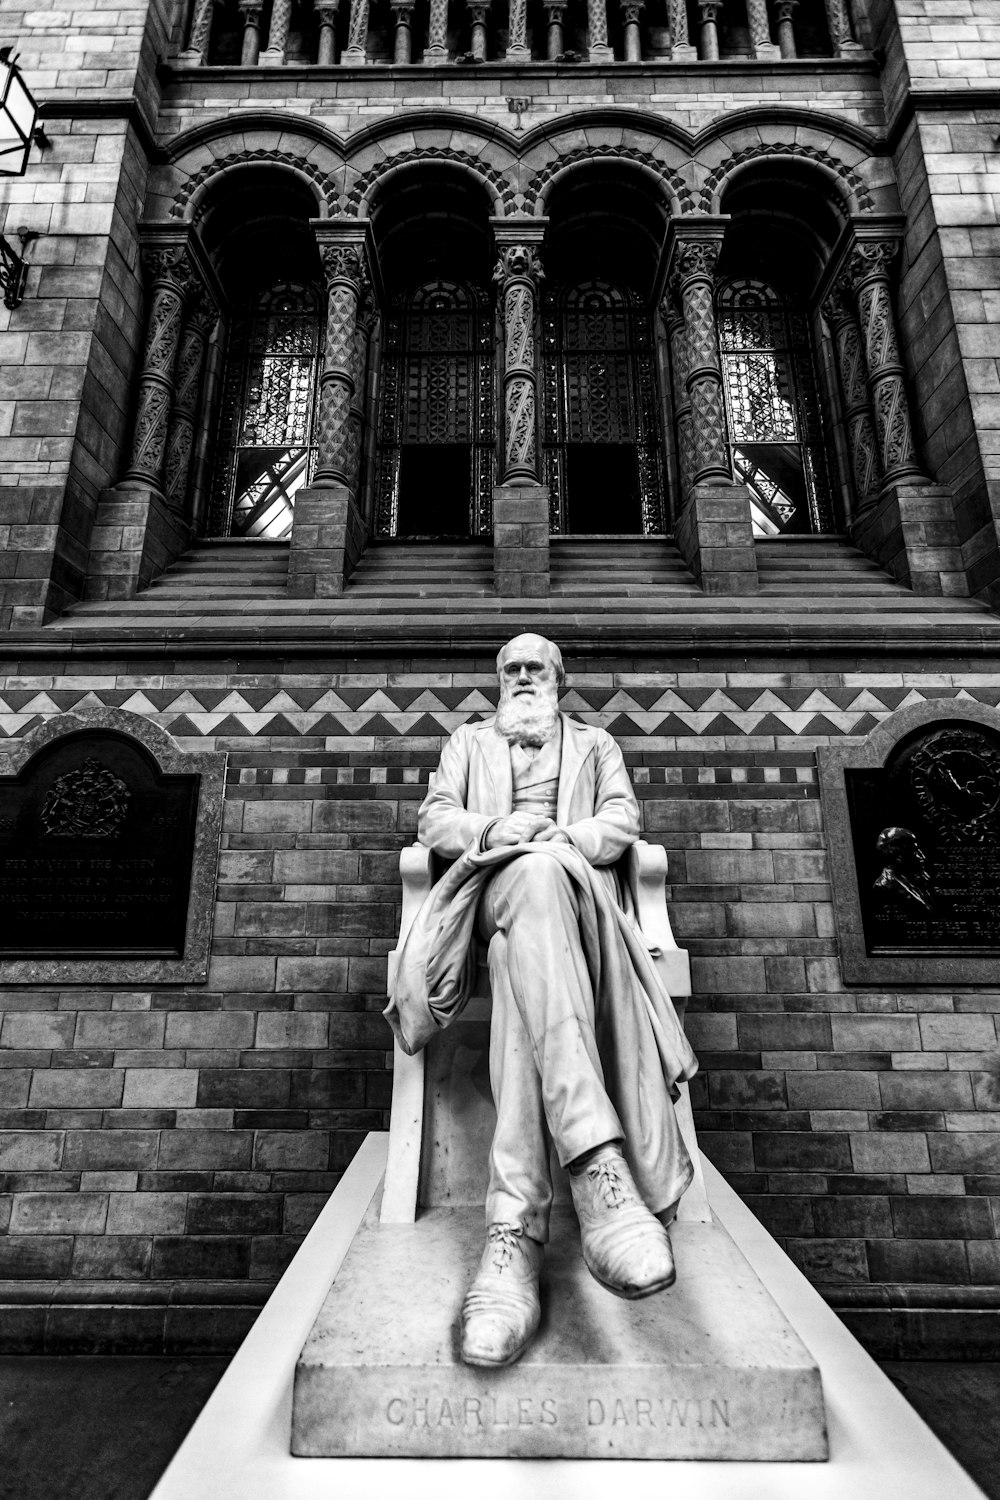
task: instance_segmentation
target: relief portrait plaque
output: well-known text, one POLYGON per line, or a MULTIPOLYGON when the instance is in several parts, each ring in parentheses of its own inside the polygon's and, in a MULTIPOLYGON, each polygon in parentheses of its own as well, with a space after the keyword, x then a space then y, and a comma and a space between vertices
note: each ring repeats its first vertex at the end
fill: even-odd
POLYGON ((110 711, 59 716, 8 752, 0 781, 0 979, 16 981, 190 982, 207 976, 207 950, 213 904, 225 757, 215 752, 187 755, 166 732, 132 714, 110 711))
POLYGON ((831 844, 831 862, 845 978, 850 980, 929 983, 948 982, 960 975, 968 982, 995 980, 1000 949, 1000 715, 977 705, 939 699, 893 716, 870 735, 861 751, 835 747, 819 753, 831 844), (878 738, 882 754, 871 754, 878 738))

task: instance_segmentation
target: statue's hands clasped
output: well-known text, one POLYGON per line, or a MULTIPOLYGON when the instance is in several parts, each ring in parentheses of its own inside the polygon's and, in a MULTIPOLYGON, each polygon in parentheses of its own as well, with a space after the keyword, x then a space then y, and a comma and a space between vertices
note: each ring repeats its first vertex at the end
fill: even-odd
POLYGON ((514 812, 493 824, 486 835, 485 844, 486 849, 530 842, 560 841, 569 842, 568 835, 550 818, 541 815, 523 812, 514 812))

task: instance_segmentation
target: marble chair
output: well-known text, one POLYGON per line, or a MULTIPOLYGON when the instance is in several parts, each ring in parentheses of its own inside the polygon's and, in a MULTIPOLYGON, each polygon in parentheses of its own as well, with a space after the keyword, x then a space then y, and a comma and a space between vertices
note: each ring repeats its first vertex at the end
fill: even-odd
MULTIPOLYGON (((488 1076, 490 993, 486 954, 483 946, 475 989, 463 1013, 419 1054, 410 1058, 395 1044, 388 1159, 380 1219, 383 1224, 412 1224, 424 1209, 473 1207, 484 1204, 488 1153, 496 1118, 488 1076)), ((642 933, 654 952, 656 966, 682 1021, 691 989, 689 957, 674 941, 666 905, 667 854, 661 847, 638 841, 619 862, 619 878, 630 888, 642 933)), ((402 851, 400 859, 403 897, 398 947, 388 955, 390 985, 408 929, 441 870, 433 853, 416 843, 402 851)), ((684 1083, 676 1107, 679 1124, 695 1165, 695 1179, 681 1201, 677 1222, 711 1222, 687 1087, 684 1083)), ((564 1172, 552 1161, 556 1203, 570 1200, 564 1172)))

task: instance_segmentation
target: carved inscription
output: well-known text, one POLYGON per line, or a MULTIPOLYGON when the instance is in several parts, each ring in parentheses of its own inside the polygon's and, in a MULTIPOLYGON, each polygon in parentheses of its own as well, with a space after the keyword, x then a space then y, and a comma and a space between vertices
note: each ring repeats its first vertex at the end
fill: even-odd
POLYGON ((589 1397, 570 1402, 554 1398, 512 1397, 390 1397, 383 1412, 388 1426, 399 1429, 422 1430, 461 1429, 468 1434, 538 1427, 556 1427, 568 1422, 591 1429, 653 1428, 730 1428, 729 1402, 725 1399, 652 1396, 646 1397, 603 1398, 589 1397))
POLYGON ((903 743, 882 771, 847 771, 846 777, 865 942, 869 953, 920 951, 967 953, 971 951, 1000 953, 1000 738, 978 725, 957 723, 925 731, 903 743))
POLYGON ((58 957, 134 954, 183 956, 198 795, 197 776, 163 776, 139 743, 112 732, 90 731, 58 739, 33 756, 18 777, 0 778, 0 952, 7 956, 58 957))

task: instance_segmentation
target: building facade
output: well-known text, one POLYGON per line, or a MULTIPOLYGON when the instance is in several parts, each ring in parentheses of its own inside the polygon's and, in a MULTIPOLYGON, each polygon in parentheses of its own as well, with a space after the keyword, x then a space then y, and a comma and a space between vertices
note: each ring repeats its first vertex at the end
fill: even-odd
MULTIPOLYGON (((0 1295, 9 1350, 234 1348, 367 1131, 384 1127, 392 1079, 384 964, 398 925, 398 862, 445 735, 495 704, 494 651, 529 625, 560 641, 571 673, 565 708, 614 732, 631 766, 648 837, 669 850, 669 910, 694 972, 688 1028, 703 1063, 694 1087, 702 1146, 835 1307, 877 1351, 996 1350, 1000 1287, 1000 1048, 988 937, 882 968, 846 961, 858 914, 830 875, 850 839, 824 750, 904 746, 930 725, 1000 733, 1000 240, 996 154, 1000 30, 991 0, 165 0, 24 9, 8 0, 2 17, 45 127, 24 176, 0 184, 4 234, 29 263, 24 301, 0 313, 0 728, 11 743, 89 727, 227 759, 215 887, 193 886, 210 955, 207 973, 103 967, 96 954, 57 959, 0 937, 0 1295)), ((15 863, 3 860, 9 908, 23 896, 15 863)))

